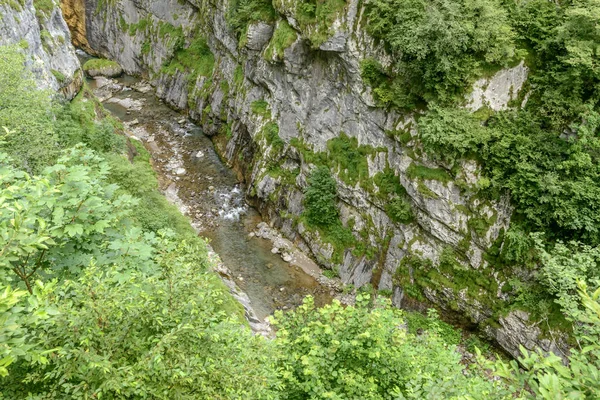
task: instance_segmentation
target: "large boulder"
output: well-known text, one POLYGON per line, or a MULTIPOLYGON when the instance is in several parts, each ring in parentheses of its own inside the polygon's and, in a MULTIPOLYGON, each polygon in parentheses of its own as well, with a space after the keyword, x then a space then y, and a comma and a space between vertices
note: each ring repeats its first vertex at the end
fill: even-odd
POLYGON ((102 76, 111 78, 120 76, 123 72, 123 70, 117 62, 109 60, 103 59, 90 59, 83 65, 83 69, 87 75, 91 77, 102 76))

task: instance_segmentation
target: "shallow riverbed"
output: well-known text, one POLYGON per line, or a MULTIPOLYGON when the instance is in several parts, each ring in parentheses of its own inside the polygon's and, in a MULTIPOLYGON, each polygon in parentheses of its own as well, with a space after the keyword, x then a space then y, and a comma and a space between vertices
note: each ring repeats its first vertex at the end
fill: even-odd
POLYGON ((88 82, 109 111, 123 122, 131 134, 143 142, 152 155, 154 168, 158 175, 161 189, 189 218, 200 235, 207 238, 228 269, 232 272, 235 282, 249 297, 256 315, 263 319, 277 309, 291 308, 300 304, 304 296, 312 293, 318 305, 331 301, 330 289, 322 286, 310 275, 297 266, 293 266, 286 262, 278 255, 271 252, 272 244, 269 240, 248 236, 262 220, 257 212, 244 201, 245 188, 237 182, 235 174, 218 157, 210 139, 203 134, 200 129, 179 113, 171 109, 154 96, 154 90, 133 77, 124 77, 117 80, 96 79, 88 82))

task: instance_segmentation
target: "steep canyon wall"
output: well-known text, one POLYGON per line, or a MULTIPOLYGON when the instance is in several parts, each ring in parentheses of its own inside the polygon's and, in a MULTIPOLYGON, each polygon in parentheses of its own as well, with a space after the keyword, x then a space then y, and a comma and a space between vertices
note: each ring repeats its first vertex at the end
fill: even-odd
POLYGON ((0 45, 10 45, 19 46, 25 55, 28 69, 32 71, 40 87, 61 92, 66 98, 71 99, 79 90, 83 81, 80 65, 75 53, 75 49, 71 43, 71 35, 58 4, 51 1, 36 5, 32 0, 15 0, 13 1, 0 1, 0 45))

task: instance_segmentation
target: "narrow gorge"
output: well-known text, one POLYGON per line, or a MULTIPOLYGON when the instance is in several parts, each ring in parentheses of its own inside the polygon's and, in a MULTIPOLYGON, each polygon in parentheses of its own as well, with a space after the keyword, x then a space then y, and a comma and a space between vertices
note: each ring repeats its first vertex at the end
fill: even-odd
POLYGON ((297 307, 307 293, 315 296, 317 305, 327 304, 333 297, 350 299, 368 292, 389 298, 394 307, 422 312, 435 307, 444 320, 493 342, 514 358, 522 357, 522 348, 556 354, 565 360, 573 343, 573 319, 563 313, 577 293, 585 292, 584 280, 595 289, 600 215, 597 166, 598 47, 587 3, 553 21, 554 36, 531 21, 538 11, 549 22, 558 10, 535 1, 503 6, 507 12, 461 2, 461 10, 443 1, 430 8, 423 2, 340 0, 162 0, 0 0, 0 46, 10 45, 22 52, 38 86, 72 100, 85 85, 122 123, 130 140, 143 142, 151 155, 162 191, 212 243, 223 262, 227 282, 246 291, 256 311, 249 319, 263 332, 262 320, 275 310, 297 307), (88 84, 76 51, 99 61, 87 68, 88 84), (589 27, 582 39, 571 39, 578 27, 589 27), (561 47, 555 60, 543 51, 561 47), (411 26, 412 5, 421 11, 411 26), (433 53, 446 51, 451 56, 435 58, 433 53), (463 34, 465 43, 449 44, 463 34), (483 40, 478 29, 491 31, 483 40), (423 42, 408 43, 412 34, 423 42), (466 23, 467 11, 477 20, 466 23), (408 7, 405 15, 393 7, 408 7))
MULTIPOLYGON (((497 202, 478 198, 476 186, 482 177, 476 162, 466 161, 455 171, 427 156, 411 138, 415 133, 415 115, 387 112, 376 105, 373 94, 360 75, 360 62, 371 56, 386 62, 385 50, 366 34, 363 20, 364 6, 353 0, 340 12, 322 44, 314 41, 315 27, 302 27, 295 21, 293 4, 276 4, 279 19, 273 23, 251 23, 240 42, 227 24, 228 3, 215 2, 63 2, 62 6, 75 45, 95 55, 114 60, 128 73, 144 77, 156 87, 157 95, 177 110, 185 110, 213 140, 219 152, 237 172, 247 188, 247 200, 261 211, 261 215, 322 265, 337 272, 344 284, 390 291, 395 306, 423 309, 436 304, 460 324, 476 326, 516 357, 519 345, 555 350, 558 343, 542 336, 542 331, 529 321, 526 312, 511 309, 506 288, 511 275, 488 262, 487 252, 510 223, 511 208, 508 196, 497 202), (343 242, 308 226, 302 219, 303 195, 311 169, 322 161, 335 171, 342 225, 351 230, 352 238, 343 242), (394 217, 393 204, 410 205, 409 217, 394 217), (456 258, 458 267, 444 260, 456 258)), ((523 63, 477 82, 468 106, 475 111, 485 104, 496 110, 505 109, 510 101, 516 99, 528 73, 523 63)))

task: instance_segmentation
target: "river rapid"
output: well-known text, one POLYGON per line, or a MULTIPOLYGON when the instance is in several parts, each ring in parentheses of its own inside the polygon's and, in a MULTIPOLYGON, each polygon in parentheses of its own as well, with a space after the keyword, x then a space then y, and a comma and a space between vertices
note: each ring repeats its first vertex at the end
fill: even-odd
POLYGON ((304 256, 305 262, 285 262, 279 254, 273 254, 273 241, 258 236, 257 226, 270 231, 257 212, 245 202, 244 195, 246 188, 237 181, 236 174, 224 164, 215 151, 211 140, 195 125, 180 113, 171 109, 155 96, 153 88, 136 78, 125 76, 118 79, 95 78, 88 81, 90 87, 108 110, 123 123, 132 140, 140 140, 151 154, 153 166, 157 174, 161 191, 189 218, 192 225, 201 236, 207 239, 231 274, 232 279, 242 291, 246 293, 256 316, 262 320, 278 309, 290 309, 300 304, 306 295, 313 295, 318 306, 331 301, 333 290, 317 282, 320 272, 314 263, 304 256))

